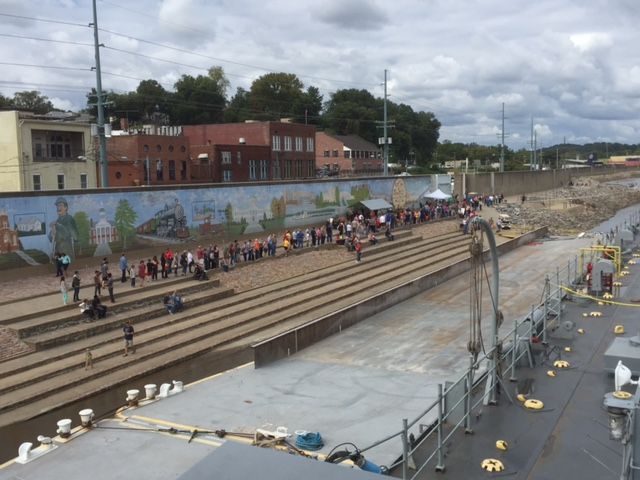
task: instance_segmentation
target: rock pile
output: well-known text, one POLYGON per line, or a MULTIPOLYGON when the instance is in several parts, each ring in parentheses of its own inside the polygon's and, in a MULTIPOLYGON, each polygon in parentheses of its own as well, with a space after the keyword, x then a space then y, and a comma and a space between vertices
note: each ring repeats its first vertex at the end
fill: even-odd
POLYGON ((591 179, 583 179, 570 186, 526 197, 524 202, 499 204, 495 206, 498 212, 510 215, 512 224, 517 227, 526 228, 534 228, 547 225, 553 235, 572 235, 590 229, 615 215, 618 210, 634 204, 640 204, 640 191, 629 183, 600 183, 591 179))

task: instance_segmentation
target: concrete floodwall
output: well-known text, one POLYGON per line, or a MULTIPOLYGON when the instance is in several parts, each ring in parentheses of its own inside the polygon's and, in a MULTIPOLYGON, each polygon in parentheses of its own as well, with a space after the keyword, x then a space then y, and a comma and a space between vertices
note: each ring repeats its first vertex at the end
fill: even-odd
POLYGON ((322 225, 331 217, 336 218, 350 212, 362 200, 383 199, 398 208, 419 202, 424 194, 438 188, 450 194, 451 182, 447 174, 401 177, 367 177, 359 178, 262 182, 105 189, 0 193, 0 268, 12 268, 30 265, 47 264, 56 252, 68 254, 72 260, 83 257, 105 257, 119 252, 158 248, 158 254, 167 247, 179 248, 186 243, 209 243, 223 237, 237 238, 243 235, 263 239, 267 234, 301 226, 322 225))
POLYGON ((502 194, 506 196, 528 194, 534 192, 538 192, 566 186, 569 182, 581 177, 608 175, 627 172, 632 173, 640 173, 639 168, 601 167, 586 167, 569 169, 537 171, 528 170, 524 171, 493 172, 483 173, 461 173, 455 174, 455 192, 461 196, 466 192, 472 192, 488 194, 502 194))
MULTIPOLYGON (((257 344, 253 345, 255 367, 259 368, 272 362, 289 356, 321 340, 339 332, 377 313, 424 291, 434 287, 460 274, 468 271, 470 267, 470 260, 466 259, 446 266, 437 271, 400 285, 393 287, 382 293, 374 296, 271 338, 257 344)), ((498 254, 502 255, 547 234, 549 228, 543 227, 506 242, 497 247, 498 254)))

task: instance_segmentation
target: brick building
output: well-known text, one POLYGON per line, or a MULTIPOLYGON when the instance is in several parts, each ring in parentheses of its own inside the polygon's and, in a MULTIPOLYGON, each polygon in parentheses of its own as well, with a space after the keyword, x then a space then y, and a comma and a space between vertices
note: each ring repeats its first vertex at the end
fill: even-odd
POLYGON ((337 164, 340 172, 347 174, 382 174, 384 165, 380 149, 374 144, 356 135, 333 135, 323 132, 316 132, 316 152, 315 163, 318 170, 333 168, 337 164))
POLYGON ((204 181, 225 182, 311 178, 315 176, 315 126, 299 124, 282 121, 280 122, 254 122, 184 126, 183 133, 189 140, 193 165, 192 182, 204 181))
POLYGON ((189 144, 188 138, 179 134, 179 129, 170 134, 158 134, 138 133, 114 135, 107 139, 107 145, 109 172, 109 186, 164 185, 190 183, 192 179, 190 174, 191 164, 189 144))

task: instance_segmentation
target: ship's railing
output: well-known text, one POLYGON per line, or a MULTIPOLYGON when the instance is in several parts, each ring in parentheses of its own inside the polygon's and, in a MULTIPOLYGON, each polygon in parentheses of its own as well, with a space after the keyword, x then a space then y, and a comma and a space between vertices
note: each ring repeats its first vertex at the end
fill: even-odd
MULTIPOLYGON (((475 411, 489 400, 490 390, 484 386, 492 377, 490 368, 495 349, 489 349, 474 361, 470 360, 470 368, 453 383, 438 384, 436 399, 412 420, 403 419, 401 429, 361 450, 363 453, 387 442, 400 440, 402 447, 402 456, 388 468, 401 470, 403 479, 415 479, 430 465, 437 471, 445 470, 445 447, 452 437, 462 429, 471 433, 471 421, 475 411), (424 457, 419 464, 415 461, 418 453, 424 457), (425 453, 426 445, 436 445, 433 449, 425 453)), ((562 267, 557 267, 555 275, 546 277, 540 304, 532 306, 530 313, 520 320, 516 320, 512 329, 500 334, 501 340, 498 345, 499 353, 497 367, 500 371, 500 382, 517 381, 517 368, 524 359, 532 365, 532 343, 545 342, 550 329, 562 328, 562 301, 566 294, 565 287, 573 288, 583 280, 585 272, 583 264, 575 257, 562 267)))

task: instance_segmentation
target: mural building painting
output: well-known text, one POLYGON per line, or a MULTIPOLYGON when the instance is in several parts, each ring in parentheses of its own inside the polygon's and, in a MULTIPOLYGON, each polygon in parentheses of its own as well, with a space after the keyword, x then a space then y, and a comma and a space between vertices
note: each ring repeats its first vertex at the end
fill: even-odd
POLYGON ((238 235, 277 231, 292 227, 322 223, 329 218, 349 214, 358 202, 373 198, 383 198, 398 208, 420 201, 421 196, 437 183, 450 184, 447 176, 440 175, 436 180, 429 176, 280 183, 243 184, 188 187, 177 189, 130 189, 77 194, 73 192, 34 195, 0 194, 0 268, 10 268, 24 265, 27 258, 30 264, 47 263, 57 254, 66 254, 72 258, 109 255, 114 252, 143 248, 158 242, 179 244, 190 241, 214 241, 216 234, 238 235))

